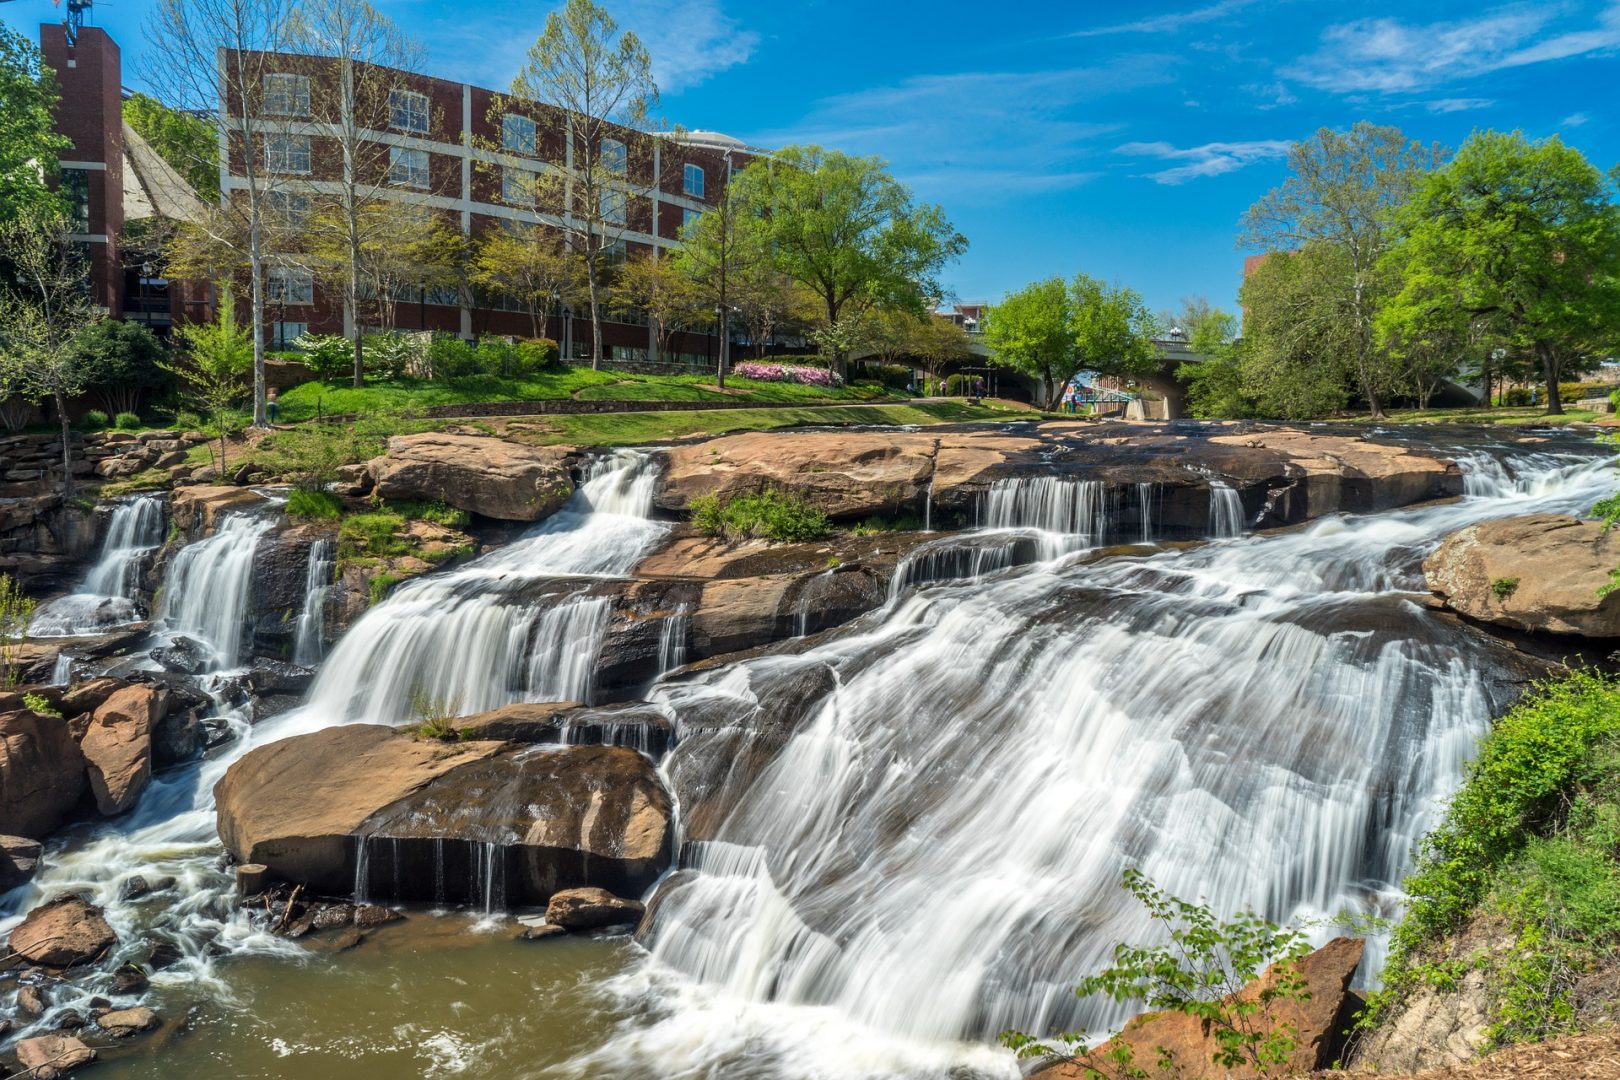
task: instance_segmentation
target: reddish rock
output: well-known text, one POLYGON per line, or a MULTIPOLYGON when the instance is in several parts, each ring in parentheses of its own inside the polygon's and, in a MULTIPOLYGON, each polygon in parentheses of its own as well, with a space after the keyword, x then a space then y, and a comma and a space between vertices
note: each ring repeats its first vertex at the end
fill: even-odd
POLYGON ((15 1048, 19 1062, 32 1080, 54 1080, 73 1070, 93 1062, 97 1053, 78 1039, 65 1034, 50 1034, 20 1041, 15 1048))
MULTIPOLYGON (((1273 1071, 1273 1075, 1295 1075, 1330 1066, 1342 1041, 1340 1017, 1351 980, 1361 960, 1365 944, 1361 939, 1338 938, 1300 960, 1298 969, 1310 993, 1306 1001, 1279 1001, 1273 1005, 1277 1025, 1291 1025, 1296 1031, 1296 1047, 1285 1068, 1273 1071)), ((1131 1046, 1133 1067, 1143 1069, 1149 1080, 1255 1080, 1262 1075, 1250 1068, 1217 1066, 1212 1059, 1219 1045, 1201 1020, 1186 1014, 1168 1011, 1144 1014, 1132 1020, 1118 1036, 1098 1049, 1097 1055, 1104 1060, 1112 1049, 1122 1044, 1131 1046), (1172 1055, 1172 1070, 1161 1070, 1156 1065, 1165 1050, 1172 1055)), ((1034 1073, 1036 1080, 1083 1080, 1088 1070, 1079 1062, 1065 1062, 1034 1073)), ((1252 1000, 1276 979, 1276 965, 1235 995, 1240 1000, 1252 1000)))
POLYGON ((633 925, 640 920, 645 910, 644 905, 637 901, 621 898, 601 888, 587 887, 559 891, 550 898, 546 912, 547 924, 576 932, 614 926, 633 925))
POLYGON ((569 466, 574 451, 559 447, 533 448, 491 437, 435 433, 391 437, 387 454, 368 463, 376 496, 386 499, 441 500, 460 509, 501 520, 536 521, 551 515, 569 499, 574 487, 569 466))
POLYGON ((20 709, 0 714, 0 820, 7 833, 36 838, 47 837, 80 801, 86 785, 85 759, 65 719, 20 709))
POLYGON ((131 685, 112 694, 95 712, 91 723, 80 743, 80 748, 88 764, 88 778, 99 809, 102 813, 110 816, 130 810, 151 779, 152 731, 165 710, 166 696, 164 691, 145 685, 131 685))
POLYGON ((1448 536, 1424 564, 1425 579, 1431 591, 1443 598, 1447 607, 1471 618, 1520 630, 1610 638, 1620 636, 1620 591, 1603 592, 1620 561, 1620 529, 1606 529, 1602 522, 1552 514, 1538 514, 1473 524, 1448 536))
POLYGON ((5 892, 31 879, 37 870, 42 853, 42 845, 37 841, 22 837, 0 835, 0 894, 5 892))
POLYGON ((8 942, 9 948, 28 962, 52 968, 64 968, 92 960, 116 944, 117 938, 103 916, 102 909, 76 897, 69 896, 54 899, 32 910, 11 933, 8 942))

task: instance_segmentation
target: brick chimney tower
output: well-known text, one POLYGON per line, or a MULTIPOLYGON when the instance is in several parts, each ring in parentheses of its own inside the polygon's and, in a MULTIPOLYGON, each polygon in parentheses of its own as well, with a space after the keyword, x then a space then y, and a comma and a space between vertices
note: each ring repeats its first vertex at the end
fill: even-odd
POLYGON ((39 38, 44 60, 55 73, 61 97, 57 107, 56 129, 72 141, 72 147, 61 154, 61 187, 69 195, 70 213, 77 215, 73 238, 86 244, 91 264, 92 297, 115 317, 122 315, 123 268, 118 244, 123 231, 123 150, 121 100, 121 53, 115 42, 100 28, 82 27, 73 46, 68 44, 63 24, 42 24, 39 38))

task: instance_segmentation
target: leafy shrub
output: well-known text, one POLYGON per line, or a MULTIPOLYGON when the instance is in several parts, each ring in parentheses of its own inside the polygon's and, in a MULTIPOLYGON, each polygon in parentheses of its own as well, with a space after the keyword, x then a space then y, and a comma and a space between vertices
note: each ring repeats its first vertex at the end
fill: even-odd
POLYGON ((529 377, 549 368, 560 367, 560 348, 556 342, 548 338, 520 339, 515 346, 517 355, 515 367, 511 374, 518 377, 529 377))
POLYGON ((21 680, 20 647, 26 638, 29 625, 36 607, 35 601, 23 593, 20 585, 11 575, 0 573, 0 690, 9 689, 21 680))
POLYGON ((889 388, 903 390, 910 388, 913 378, 913 370, 906 365, 866 363, 861 366, 861 378, 889 388))
POLYGON ((42 695, 34 692, 28 692, 23 695, 23 703, 25 708, 34 713, 41 715, 61 717, 61 712, 50 704, 49 700, 42 695))
POLYGON ((305 332, 293 341, 294 346, 301 351, 300 359, 322 382, 332 382, 352 373, 353 361, 353 345, 351 340, 340 335, 318 335, 305 332))
POLYGON ((1500 600, 1507 600, 1517 589, 1520 579, 1516 578, 1500 578, 1493 581, 1490 587, 1493 594, 1500 600))
POLYGON ((119 412, 114 420, 114 425, 117 429, 126 431, 139 430, 142 425, 141 418, 134 412, 119 412))
POLYGON ((1506 390, 1500 397, 1500 402, 1503 406, 1512 407, 1519 407, 1531 405, 1531 389, 1524 387, 1514 387, 1506 390))
POLYGON ((435 500, 430 502, 396 501, 389 501, 384 504, 387 510, 400 516, 405 519, 419 519, 450 528, 465 528, 470 522, 470 516, 468 512, 452 506, 442 500, 435 500))
POLYGON ((86 430, 94 431, 103 430, 109 426, 110 421, 107 413, 100 410, 93 409, 86 412, 79 421, 79 426, 86 430))
POLYGON ((384 557, 407 554, 410 548, 395 533, 404 526, 404 519, 396 513, 383 511, 351 515, 343 519, 339 532, 338 554, 343 560, 361 556, 384 557))
POLYGON ((746 362, 735 365, 733 373, 739 377, 758 381, 794 383, 831 388, 841 386, 843 382, 836 373, 824 368, 761 362, 746 362))
POLYGON ((295 488, 289 494, 285 509, 286 514, 291 517, 333 520, 340 518, 344 508, 341 500, 330 492, 295 488))
POLYGON ((443 334, 434 336, 428 348, 428 363, 431 376, 436 379, 454 379, 481 372, 482 359, 474 346, 453 335, 443 334))
POLYGON ((780 541, 801 541, 815 539, 825 535, 829 527, 826 515, 798 496, 774 488, 759 493, 740 496, 722 502, 717 496, 702 496, 692 499, 690 506, 693 524, 706 535, 721 535, 731 539, 762 538, 780 541))
POLYGON ((162 366, 166 359, 165 348, 145 324, 125 320, 103 319, 92 323, 75 336, 68 349, 75 366, 87 375, 93 393, 105 406, 108 413, 135 412, 145 391, 169 388, 175 380, 162 366))
POLYGON ((893 518, 885 518, 877 515, 871 516, 851 527, 850 531, 856 536, 868 536, 897 531, 917 531, 922 529, 922 521, 915 514, 905 513, 893 518))
POLYGON ((364 365, 367 373, 388 378, 398 378, 408 375, 419 375, 425 366, 428 344, 424 336, 396 333, 376 334, 366 337, 363 342, 364 365))

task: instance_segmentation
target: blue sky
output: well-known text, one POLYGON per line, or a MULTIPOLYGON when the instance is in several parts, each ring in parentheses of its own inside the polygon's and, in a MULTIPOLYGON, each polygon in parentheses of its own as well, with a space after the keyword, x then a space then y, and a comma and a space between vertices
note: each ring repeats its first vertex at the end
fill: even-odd
MULTIPOLYGON (((1535 137, 1558 133, 1605 169, 1620 159, 1614 102, 1620 77, 1620 0, 1487 4, 1277 0, 1212 0, 1206 3, 890 3, 844 0, 598 0, 649 45, 664 93, 660 114, 673 124, 719 130, 768 146, 810 141, 885 158, 921 198, 941 203, 971 244, 966 256, 946 272, 945 281, 964 299, 991 299, 1036 277, 1082 271, 1139 289, 1156 308, 1196 293, 1231 307, 1241 273, 1235 223, 1249 203, 1282 178, 1286 145, 1321 126, 1341 127, 1365 117, 1453 147, 1476 127, 1519 128, 1535 137)), ((492 86, 505 86, 543 22, 548 3, 511 0, 503 6, 431 0, 372 0, 429 47, 431 73, 492 86)), ((138 85, 131 59, 152 48, 141 32, 148 0, 119 0, 93 13, 126 49, 126 81, 138 85)), ((0 8, 17 25, 58 18, 46 0, 21 0, 0 8)))

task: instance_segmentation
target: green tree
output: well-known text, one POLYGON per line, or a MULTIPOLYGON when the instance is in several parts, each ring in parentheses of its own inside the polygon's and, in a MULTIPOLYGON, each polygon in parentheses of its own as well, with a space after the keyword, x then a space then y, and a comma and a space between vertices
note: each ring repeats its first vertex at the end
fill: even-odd
POLYGON ((1077 368, 1124 376, 1146 374, 1158 368, 1163 361, 1153 339, 1160 328, 1137 291, 1121 286, 1111 286, 1084 274, 1078 274, 1070 284, 1070 315, 1077 368))
POLYGON ((989 308, 983 319, 983 334, 993 362, 1038 379, 1043 389, 1043 402, 1048 408, 1055 404, 1059 390, 1079 369, 1075 346, 1073 296, 1062 278, 1053 277, 1027 286, 1004 296, 1001 302, 989 308))
POLYGON ((25 36, 0 24, 0 150, 0 228, 7 227, 32 209, 55 209, 61 202, 46 184, 58 173, 58 154, 72 144, 54 130, 53 112, 59 97, 54 75, 43 63, 39 50, 25 36))
POLYGON ((66 401, 82 393, 98 377, 72 348, 77 337, 98 317, 85 287, 89 267, 80 247, 69 239, 73 227, 57 208, 45 203, 31 207, 0 234, 0 261, 9 264, 14 281, 0 293, 0 384, 0 399, 7 388, 32 401, 51 400, 57 413, 61 437, 63 493, 72 493, 70 428, 66 401))
POLYGON ((1595 364, 1614 344, 1620 321, 1620 208, 1614 201, 1614 182, 1556 137, 1533 143, 1520 133, 1485 131, 1472 134, 1449 164, 1431 175, 1402 213, 1403 248, 1391 261, 1404 275, 1391 320, 1408 324, 1440 295, 1454 294, 1462 311, 1491 321, 1509 351, 1533 355, 1546 386, 1548 414, 1563 413, 1558 384, 1564 375, 1595 364))
POLYGON ((190 398, 199 410, 212 417, 218 432, 220 453, 219 474, 224 475, 226 459, 226 441, 229 430, 231 409, 247 392, 249 375, 254 365, 254 347, 250 329, 238 325, 233 294, 228 287, 221 292, 215 322, 182 324, 175 331, 181 345, 179 353, 162 366, 184 380, 190 398))
MULTIPOLYGON (((1383 348, 1373 325, 1379 307, 1395 288, 1382 259, 1395 240, 1395 215, 1444 156, 1440 147, 1410 140, 1397 128, 1362 122, 1343 132, 1324 128, 1289 150, 1290 178, 1253 205, 1245 215, 1243 245, 1269 252, 1317 251, 1332 254, 1312 263, 1314 287, 1318 290, 1311 323, 1324 332, 1318 340, 1305 346, 1321 379, 1349 378, 1374 415, 1380 418, 1389 399, 1404 386, 1402 365, 1383 348)), ((1259 303, 1270 299, 1261 292, 1259 303)))
POLYGON ((546 337, 545 317, 549 310, 577 302, 585 291, 583 259, 564 245, 560 236, 550 227, 521 223, 503 223, 502 227, 488 228, 478 241, 471 265, 472 279, 480 286, 499 296, 507 297, 523 304, 531 319, 532 337, 546 337))
POLYGON ((763 233, 756 219, 745 215, 745 205, 734 197, 734 184, 728 183, 722 191, 717 205, 683 226, 675 267, 692 284, 698 304, 719 316, 720 343, 716 359, 717 385, 724 387, 730 340, 729 326, 733 307, 742 310, 737 301, 750 287, 749 277, 761 267, 769 268, 763 233))
MULTIPOLYGON (((764 248, 777 268, 818 295, 825 327, 833 327, 873 307, 925 310, 928 297, 942 295, 936 277, 946 264, 966 251, 967 240, 951 226, 940 206, 916 203, 910 190, 889 174, 886 163, 875 157, 857 157, 815 146, 790 146, 745 168, 732 180, 739 217, 756 222, 763 235, 764 248)), ((841 368, 847 363, 847 352, 836 357, 841 368)))
POLYGON ((650 56, 633 31, 621 31, 609 13, 589 0, 568 0, 561 11, 553 11, 506 96, 498 96, 491 108, 492 121, 499 127, 502 114, 513 109, 531 116, 546 116, 548 106, 560 112, 564 141, 571 155, 569 169, 537 169, 510 186, 533 192, 522 200, 553 217, 583 257, 592 331, 592 367, 599 367, 603 354, 601 312, 609 277, 620 259, 630 216, 630 173, 651 168, 653 139, 644 132, 649 112, 659 99, 650 56))
POLYGON ((143 93, 135 92, 123 101, 122 118, 172 167, 182 176, 206 202, 217 202, 220 194, 218 157, 218 133, 212 123, 192 114, 174 109, 143 93))
POLYGON ((1344 409, 1348 405, 1351 381, 1346 378, 1342 359, 1354 349, 1355 326, 1335 300, 1347 273, 1344 250, 1327 244, 1312 244, 1296 253, 1280 253, 1266 259, 1244 282, 1240 295, 1245 310, 1244 347, 1237 352, 1241 365, 1240 382, 1252 397, 1255 415, 1291 420, 1308 419, 1344 409))
POLYGON ((166 358, 164 347, 148 328, 139 323, 122 320, 103 319, 91 324, 78 335, 70 346, 74 361, 83 369, 96 375, 91 389, 101 400, 110 416, 138 411, 142 395, 147 391, 169 385, 169 379, 162 366, 166 358))
POLYGON ((621 270, 613 287, 614 305, 625 311, 644 315, 652 321, 656 346, 655 362, 666 358, 673 333, 691 327, 713 314, 690 279, 679 271, 673 258, 650 253, 627 261, 621 270))

